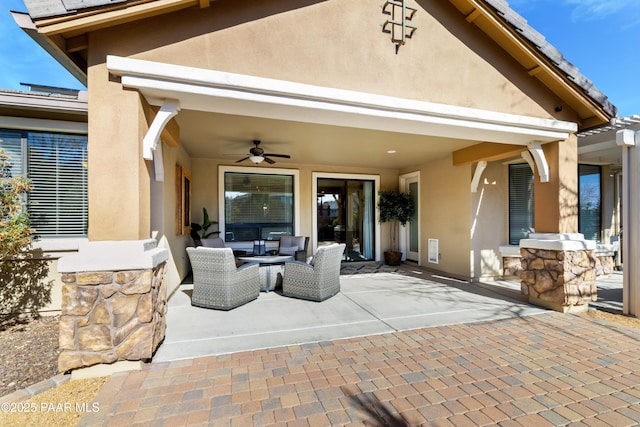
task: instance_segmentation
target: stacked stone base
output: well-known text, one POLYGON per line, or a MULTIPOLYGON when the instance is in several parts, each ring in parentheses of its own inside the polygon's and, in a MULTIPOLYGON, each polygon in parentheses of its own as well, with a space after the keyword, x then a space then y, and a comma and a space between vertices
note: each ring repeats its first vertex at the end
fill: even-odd
POLYGON ((596 267, 597 261, 593 250, 557 250, 526 248, 521 248, 521 258, 522 270, 520 274, 522 293, 529 297, 529 302, 559 311, 566 312, 587 311, 589 302, 597 300, 596 275, 596 267))
POLYGON ((59 342, 61 351, 58 362, 58 368, 61 373, 76 368, 91 366, 102 363, 108 364, 120 361, 136 361, 150 359, 164 337, 166 328, 167 295, 164 277, 166 263, 163 262, 154 268, 139 270, 80 272, 63 274, 62 307, 59 342))

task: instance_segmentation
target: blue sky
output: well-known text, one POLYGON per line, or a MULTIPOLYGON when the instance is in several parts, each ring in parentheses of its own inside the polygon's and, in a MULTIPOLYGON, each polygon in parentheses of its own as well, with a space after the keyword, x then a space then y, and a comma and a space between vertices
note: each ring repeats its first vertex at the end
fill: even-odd
MULTIPOLYGON (((640 48, 640 0, 512 0, 508 2, 514 10, 519 13, 572 63, 603 92, 618 109, 621 116, 627 117, 633 114, 640 114, 640 48)), ((26 11, 22 0, 0 0, 0 89, 24 89, 20 82, 43 84, 53 86, 82 89, 82 85, 44 52, 41 48, 19 29, 8 12, 9 9, 26 11)))

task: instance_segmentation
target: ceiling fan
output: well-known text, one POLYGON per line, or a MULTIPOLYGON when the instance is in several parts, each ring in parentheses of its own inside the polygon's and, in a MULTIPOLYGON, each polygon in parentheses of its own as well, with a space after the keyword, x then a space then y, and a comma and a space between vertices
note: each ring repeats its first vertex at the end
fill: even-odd
POLYGON ((249 155, 235 162, 238 163, 247 160, 251 160, 253 163, 258 164, 265 160, 268 164, 273 164, 276 162, 269 157, 287 158, 288 159, 292 157, 290 155, 282 154, 275 154, 265 153, 263 149, 259 147, 261 140, 253 140, 254 147, 249 150, 249 155))

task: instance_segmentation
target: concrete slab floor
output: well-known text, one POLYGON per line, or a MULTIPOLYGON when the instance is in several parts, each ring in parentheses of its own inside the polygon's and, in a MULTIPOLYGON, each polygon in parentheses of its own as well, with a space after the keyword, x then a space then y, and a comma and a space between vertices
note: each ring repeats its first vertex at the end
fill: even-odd
POLYGON ((321 303, 284 297, 280 292, 261 293, 258 299, 228 312, 194 307, 189 304, 192 285, 184 284, 169 300, 166 337, 154 356, 153 362, 160 362, 274 347, 372 335, 433 326, 494 320, 538 314, 547 311, 492 292, 471 283, 435 276, 422 268, 404 265, 402 272, 372 269, 369 265, 365 271, 381 271, 376 273, 350 274, 341 276, 341 293, 321 303))

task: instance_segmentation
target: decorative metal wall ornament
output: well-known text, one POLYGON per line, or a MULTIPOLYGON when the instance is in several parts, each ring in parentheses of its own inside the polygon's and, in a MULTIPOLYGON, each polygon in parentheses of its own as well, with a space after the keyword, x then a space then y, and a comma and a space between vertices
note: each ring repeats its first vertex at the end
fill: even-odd
POLYGON ((390 19, 387 19, 382 25, 383 32, 391 34, 391 41, 396 44, 396 54, 401 46, 405 44, 407 39, 411 39, 418 27, 409 23, 413 18, 417 12, 416 8, 408 6, 406 0, 388 0, 381 6, 383 14, 390 15, 390 19))

